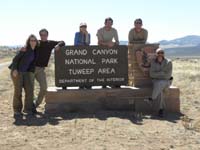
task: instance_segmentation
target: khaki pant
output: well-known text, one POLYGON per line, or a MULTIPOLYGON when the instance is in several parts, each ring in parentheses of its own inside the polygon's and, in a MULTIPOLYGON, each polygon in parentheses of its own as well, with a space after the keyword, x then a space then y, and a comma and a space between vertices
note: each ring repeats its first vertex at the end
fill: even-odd
POLYGON ((35 78, 39 84, 40 89, 38 95, 38 96, 35 103, 36 105, 37 108, 42 102, 45 96, 47 88, 47 84, 46 77, 45 68, 43 67, 36 67, 35 72, 35 78))
POLYGON ((158 98, 159 98, 160 102, 159 105, 159 109, 164 109, 166 106, 164 98, 164 91, 168 88, 170 87, 171 83, 171 81, 169 80, 153 80, 153 86, 152 99, 154 100, 158 98))
POLYGON ((13 106, 14 112, 21 112, 23 108, 22 97, 22 89, 24 88, 25 93, 24 108, 23 112, 32 112, 33 101, 34 85, 34 74, 31 72, 18 72, 18 74, 15 78, 12 74, 12 70, 11 72, 11 76, 14 86, 13 106))

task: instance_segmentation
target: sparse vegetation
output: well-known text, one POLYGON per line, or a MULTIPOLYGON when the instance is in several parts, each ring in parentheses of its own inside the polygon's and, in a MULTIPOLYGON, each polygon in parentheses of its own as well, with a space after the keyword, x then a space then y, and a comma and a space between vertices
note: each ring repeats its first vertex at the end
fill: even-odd
MULTIPOLYGON (((181 91, 181 110, 185 115, 180 119, 176 118, 176 114, 169 114, 165 120, 154 119, 147 115, 143 116, 142 125, 135 124, 132 112, 100 112, 95 114, 75 113, 64 114, 60 116, 37 115, 35 118, 25 119, 20 123, 14 122, 12 115, 12 104, 13 86, 10 78, 8 69, 1 70, 0 83, 0 146, 2 150, 19 149, 26 149, 35 150, 46 149, 50 150, 57 149, 78 149, 85 150, 89 149, 96 150, 107 150, 118 149, 131 150, 135 149, 140 150, 168 150, 172 149, 181 150, 196 150, 200 149, 200 78, 200 59, 191 59, 186 60, 178 59, 173 61, 174 67, 173 71, 174 81, 174 85, 179 87, 181 91)), ((51 62, 47 70, 47 73, 49 86, 54 86, 54 66, 51 62)), ((44 110, 40 107, 40 111, 44 110)))

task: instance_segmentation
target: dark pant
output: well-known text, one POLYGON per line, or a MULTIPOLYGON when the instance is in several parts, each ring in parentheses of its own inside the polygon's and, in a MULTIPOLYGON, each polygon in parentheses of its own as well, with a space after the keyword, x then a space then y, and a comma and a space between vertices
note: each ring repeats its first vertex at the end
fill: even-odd
POLYGON ((25 93, 24 108, 23 112, 32 112, 33 101, 34 85, 34 74, 31 72, 18 72, 18 74, 15 78, 12 74, 12 70, 11 72, 11 76, 14 86, 13 106, 14 112, 21 112, 23 108, 22 97, 22 89, 24 88, 25 93))

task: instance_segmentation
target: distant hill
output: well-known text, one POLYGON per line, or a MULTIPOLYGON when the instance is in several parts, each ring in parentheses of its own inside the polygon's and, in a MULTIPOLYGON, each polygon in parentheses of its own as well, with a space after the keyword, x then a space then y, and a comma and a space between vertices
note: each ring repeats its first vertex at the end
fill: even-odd
MULTIPOLYGON (((200 36, 196 35, 189 35, 187 36, 171 40, 162 40, 156 43, 160 43, 160 47, 163 47, 165 49, 166 53, 166 55, 172 57, 172 56, 177 57, 186 56, 190 57, 191 56, 196 56, 200 57, 200 36)), ((128 41, 120 41, 120 45, 128 45, 128 41)))
POLYGON ((200 36, 196 35, 189 35, 187 36, 171 40, 164 40, 157 42, 164 47, 180 47, 178 46, 183 47, 187 47, 196 46, 200 45, 200 36))
POLYGON ((200 44, 199 46, 191 47, 179 47, 169 48, 165 49, 165 52, 167 56, 172 57, 182 57, 180 56, 189 57, 200 57, 200 44))
POLYGON ((200 36, 196 35, 189 35, 187 36, 171 40, 166 41, 166 40, 159 41, 161 47, 165 48, 166 54, 167 56, 174 57, 178 57, 183 56, 187 57, 200 56, 200 36))

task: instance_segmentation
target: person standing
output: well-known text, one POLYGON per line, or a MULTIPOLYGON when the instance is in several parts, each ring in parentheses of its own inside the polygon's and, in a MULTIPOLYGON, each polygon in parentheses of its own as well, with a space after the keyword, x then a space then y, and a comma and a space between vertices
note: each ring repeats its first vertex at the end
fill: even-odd
POLYGON ((14 113, 14 117, 17 117, 22 115, 22 112, 27 115, 31 115, 32 113, 33 103, 34 83, 35 60, 35 53, 38 47, 38 41, 35 35, 31 34, 28 38, 26 44, 25 49, 26 47, 26 51, 21 51, 14 57, 12 62, 10 66, 9 67, 11 70, 11 76, 14 86, 13 106, 14 113), (25 95, 24 105, 23 107, 22 96, 22 89, 24 89, 25 95))
POLYGON ((34 102, 35 109, 33 110, 35 114, 37 112, 36 109, 42 102, 45 96, 47 88, 47 83, 45 69, 48 65, 49 60, 53 49, 58 50, 63 46, 65 45, 64 41, 56 41, 48 40, 49 31, 48 33, 47 29, 41 29, 39 32, 39 33, 41 40, 39 40, 39 46, 36 51, 36 59, 35 66, 36 64, 35 74, 35 78, 36 80, 39 84, 40 90, 38 94, 37 98, 34 102))

